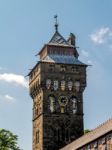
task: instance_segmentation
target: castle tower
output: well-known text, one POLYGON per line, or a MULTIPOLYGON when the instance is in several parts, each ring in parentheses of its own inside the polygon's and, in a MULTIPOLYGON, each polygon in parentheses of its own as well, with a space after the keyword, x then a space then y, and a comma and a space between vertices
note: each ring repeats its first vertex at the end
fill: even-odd
POLYGON ((78 60, 78 54, 75 43, 75 36, 71 33, 67 41, 63 37, 58 31, 58 25, 56 21, 55 28, 55 32, 53 36, 49 42, 45 44, 38 54, 40 56, 40 60, 38 62, 29 73, 29 82, 30 94, 33 100, 33 150, 57 150, 62 147, 84 134, 83 133, 83 92, 86 86, 86 69, 87 65, 78 60))

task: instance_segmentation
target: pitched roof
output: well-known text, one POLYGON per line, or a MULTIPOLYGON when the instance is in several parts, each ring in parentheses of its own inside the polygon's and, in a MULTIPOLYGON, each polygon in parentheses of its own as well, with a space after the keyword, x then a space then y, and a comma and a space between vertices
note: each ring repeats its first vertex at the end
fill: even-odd
POLYGON ((39 55, 46 46, 47 45, 61 46, 66 47, 70 47, 74 48, 74 46, 70 44, 69 43, 58 31, 55 31, 55 32, 51 39, 48 43, 43 46, 43 48, 39 51, 37 55, 39 55))
POLYGON ((74 141, 63 148, 59 150, 75 150, 93 141, 109 132, 112 131, 112 119, 110 119, 108 120, 96 128, 90 132, 86 134, 74 141))
POLYGON ((62 55, 48 55, 42 60, 40 61, 43 62, 49 62, 56 63, 69 64, 83 65, 87 65, 85 64, 80 61, 75 57, 74 56, 62 55))
POLYGON ((50 45, 54 44, 52 45, 59 45, 70 46, 74 47, 68 43, 61 34, 57 31, 56 31, 51 39, 48 44, 52 44, 50 45))

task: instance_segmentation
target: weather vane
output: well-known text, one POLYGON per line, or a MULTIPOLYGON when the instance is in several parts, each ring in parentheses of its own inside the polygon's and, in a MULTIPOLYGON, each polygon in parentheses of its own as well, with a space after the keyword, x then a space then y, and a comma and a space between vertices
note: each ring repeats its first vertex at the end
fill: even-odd
POLYGON ((54 16, 55 20, 55 30, 58 31, 58 26, 57 17, 59 16, 56 15, 54 16))

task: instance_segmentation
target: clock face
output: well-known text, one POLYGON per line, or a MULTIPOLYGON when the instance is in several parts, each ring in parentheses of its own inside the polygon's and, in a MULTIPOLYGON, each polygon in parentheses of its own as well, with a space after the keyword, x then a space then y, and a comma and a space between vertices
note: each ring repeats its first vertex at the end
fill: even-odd
POLYGON ((62 106, 63 107, 67 105, 68 101, 68 98, 65 96, 60 96, 58 100, 61 107, 62 106))

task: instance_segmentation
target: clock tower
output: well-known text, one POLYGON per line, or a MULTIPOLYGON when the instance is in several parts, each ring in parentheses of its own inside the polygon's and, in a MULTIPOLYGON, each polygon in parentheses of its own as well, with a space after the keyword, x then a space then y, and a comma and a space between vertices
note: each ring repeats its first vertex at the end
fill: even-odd
POLYGON ((62 147, 83 135, 83 92, 86 86, 86 69, 87 65, 78 60, 79 55, 77 51, 75 42, 76 40, 75 35, 71 33, 67 41, 58 31, 58 25, 56 21, 55 26, 55 32, 53 36, 49 42, 45 44, 38 54, 40 56, 40 60, 38 62, 29 73, 29 84, 30 94, 33 100, 33 150, 58 150, 62 147))

